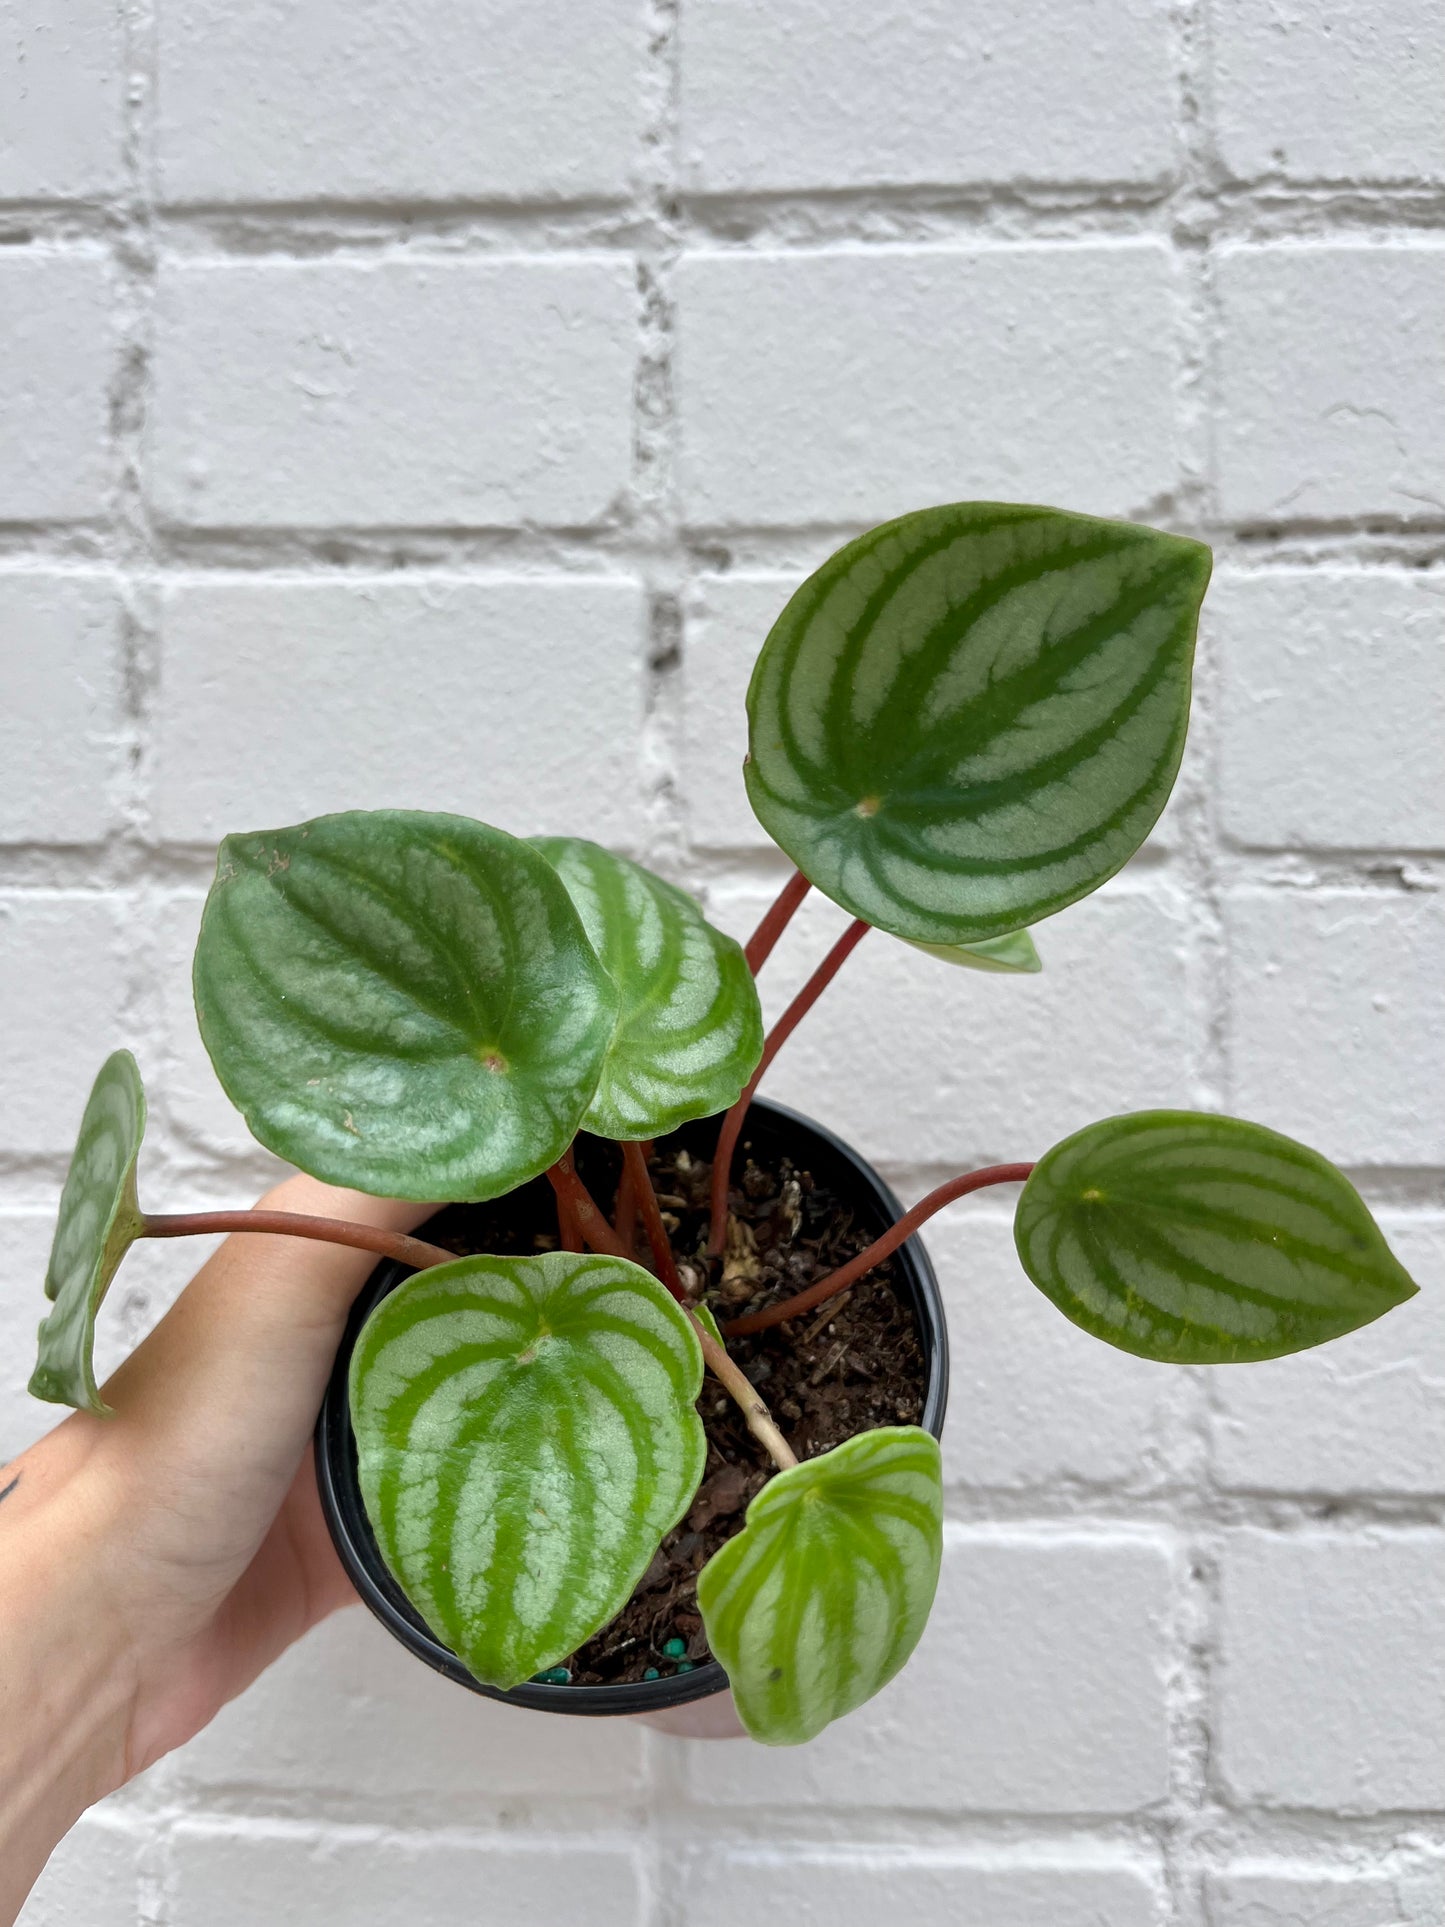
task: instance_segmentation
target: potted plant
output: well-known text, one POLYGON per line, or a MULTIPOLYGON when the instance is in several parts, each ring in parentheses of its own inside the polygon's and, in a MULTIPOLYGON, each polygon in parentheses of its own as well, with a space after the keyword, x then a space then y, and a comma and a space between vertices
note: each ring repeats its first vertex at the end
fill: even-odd
POLYGON ((854 1156, 805 1122, 750 1102, 765 1068, 866 931, 877 929, 950 963, 987 970, 1037 970, 1031 927, 1103 884, 1141 845, 1170 795, 1185 740, 1194 634, 1211 558, 1200 544, 1148 529, 1038 508, 965 503, 908 514, 843 547, 797 590, 765 641, 749 689, 748 793, 760 820, 797 868, 745 949, 711 927, 688 896, 642 868, 578 838, 521 839, 460 817, 399 811, 344 814, 223 842, 194 960, 197 1018, 220 1080, 261 1143, 324 1181, 447 1206, 417 1237, 269 1212, 150 1216, 135 1195, 145 1104, 134 1059, 117 1051, 96 1079, 61 1202, 33 1391, 103 1412, 90 1363, 94 1317, 133 1239, 238 1228, 331 1238, 385 1258, 360 1302, 321 1426, 322 1486, 338 1541, 371 1604, 424 1656, 483 1689, 566 1710, 625 1710, 730 1685, 746 1730, 770 1744, 806 1741, 898 1672, 923 1632, 939 1574, 944 1340, 914 1232, 941 1206, 989 1184, 1019 1185, 1015 1241, 1024 1273, 1065 1315, 1110 1344, 1164 1363, 1248 1363, 1319 1344, 1374 1319, 1415 1291, 1352 1186, 1317 1153, 1244 1120, 1169 1110, 1107 1118, 1027 1161, 959 1175, 902 1214, 854 1156), (765 1038, 753 978, 811 887, 855 919, 765 1038))

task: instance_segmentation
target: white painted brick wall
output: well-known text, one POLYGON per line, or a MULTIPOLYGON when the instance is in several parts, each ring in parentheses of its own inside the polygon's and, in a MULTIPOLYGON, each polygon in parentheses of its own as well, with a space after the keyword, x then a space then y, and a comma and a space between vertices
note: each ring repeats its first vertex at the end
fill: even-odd
POLYGON ((642 1889, 637 1859, 623 1844, 566 1846, 501 1837, 433 1840, 369 1829, 326 1829, 187 1819, 176 1826, 165 1910, 174 1927, 255 1927, 255 1923, 304 1919, 368 1923, 368 1927, 413 1927, 423 1906, 428 1927, 473 1927, 479 1918, 543 1927, 544 1923, 585 1920, 592 1927, 633 1927, 640 1917, 642 1889))
POLYGON ((834 1854, 746 1851, 719 1854, 699 1864, 684 1906, 683 1927, 734 1927, 741 1921, 782 1917, 802 1927, 873 1927, 890 1920, 985 1922, 993 1927, 1152 1927, 1158 1916, 1149 1876, 1129 1867, 1063 1863, 1042 1870, 927 1850, 834 1854))
POLYGON ((0 522, 81 521, 102 516, 108 504, 114 452, 108 443, 109 395, 117 359, 111 313, 118 299, 117 279, 108 260, 90 245, 54 250, 14 249, 0 253, 0 485, 0 522))
POLYGON ((107 575, 19 570, 0 574, 0 634, 11 640, 4 704, 0 711, 0 766, 6 773, 0 796, 0 840, 7 844, 84 844, 102 841, 115 822, 113 803, 122 721, 122 608, 115 581, 107 575))
POLYGON ((123 1022, 125 963, 121 942, 124 909, 109 894, 29 892, 0 897, 0 1008, 7 1016, 0 1033, 0 1085, 5 1092, 0 1114, 0 1154, 18 1158, 66 1152, 73 1139, 81 1105, 97 1067, 97 1039, 118 1036, 123 1022))
POLYGON ((155 387, 147 438, 157 511, 170 520, 201 527, 504 526, 522 520, 578 525, 599 518, 626 485, 633 348, 633 274, 621 259, 416 262, 389 258, 378 261, 185 262, 162 269, 155 313, 155 387))
POLYGON ((1233 178, 1246 182, 1273 175, 1297 182, 1438 182, 1445 178, 1445 120, 1438 110, 1445 84, 1445 53, 1429 0, 1395 0, 1390 6, 1360 7, 1343 0, 1280 6, 1273 0, 1219 0, 1212 17, 1219 159, 1233 178))
POLYGON ((66 1841, 63 1855, 52 1860, 38 1890, 23 1913, 25 1927, 74 1927, 82 1921, 89 1927, 134 1927, 143 1898, 142 1869, 147 1847, 137 1831, 118 1822, 113 1814, 102 1816, 86 1815, 66 1841))
POLYGON ((683 512, 693 525, 847 523, 882 519, 927 501, 975 496, 1047 501, 1088 499, 1102 512, 1118 512, 1169 490, 1177 475, 1173 390, 1178 371, 1182 288, 1177 264, 1158 243, 1126 241, 1107 245, 1067 244, 706 252, 684 257, 677 274, 678 408, 683 512))
POLYGON ((1407 246, 1388 242, 1254 246, 1224 249, 1214 281, 1219 317, 1215 478, 1220 512, 1247 521, 1373 517, 1438 519, 1445 510, 1445 247, 1416 238, 1407 246))
POLYGON ((1176 157, 1179 89, 1169 13, 1149 0, 1094 0, 1066 9, 1049 0, 1025 0, 1004 12, 929 0, 917 7, 841 14, 825 0, 717 0, 682 12, 682 159, 685 184, 703 192, 1047 181, 1154 182, 1167 175, 1176 157))
MULTIPOLYGON (((1445 898, 1445 30, 1429 0, 962 0, 880 10, 856 0, 475 0, 0 4, 0 1460, 49 1422, 22 1398, 63 1151, 99 1057, 130 1041, 153 1086, 144 1189, 159 1207, 243 1201, 276 1169, 242 1133, 198 1045, 187 996, 189 953, 217 834, 334 807, 409 802, 602 835, 702 891, 724 925, 743 932, 783 875, 744 803, 740 698, 756 644, 799 576, 869 520, 934 499, 1017 496, 1163 521, 1218 552, 1185 780, 1138 867, 1040 932, 1042 978, 977 978, 872 937, 777 1067, 775 1091, 843 1127, 910 1196, 966 1161, 1030 1155, 1094 1114, 1153 1102, 1224 1106, 1306 1136, 1351 1171, 1424 1291, 1392 1318, 1318 1355, 1235 1372, 1173 1372, 1105 1351, 1059 1318, 1018 1273, 1003 1201, 962 1206, 930 1234, 955 1329, 947 1565, 936 1618, 915 1664, 870 1707, 799 1752, 512 1715, 437 1681, 357 1613, 323 1627, 199 1740, 96 1813, 55 1856, 25 1927, 378 1927, 584 1920, 602 1927, 736 1927, 765 1914, 852 1927, 1445 1927, 1445 898)), ((106 1363, 153 1323, 200 1254, 152 1245, 129 1263, 102 1321, 106 1363)), ((775 1012, 839 920, 812 905, 764 979, 775 1012)))
POLYGON ((383 0, 354 0, 341 17, 329 0, 303 0, 258 14, 214 0, 183 0, 158 10, 158 163, 161 192, 172 203, 448 200, 531 197, 618 197, 626 190, 641 118, 638 78, 646 41, 638 11, 625 0, 533 0, 522 8, 501 0, 476 0, 461 10, 444 0, 412 0, 402 9, 383 0))
POLYGON ((1222 573, 1210 594, 1219 661, 1222 720, 1218 807, 1223 829, 1240 846, 1262 849, 1439 849, 1445 837, 1445 594, 1422 573, 1301 568, 1254 574, 1222 573), (1368 684, 1369 701, 1360 702, 1361 682, 1368 684))
POLYGON ((5 27, 6 62, 0 76, 0 194, 9 200, 88 196, 121 187, 125 81, 120 15, 107 0, 36 0, 24 5, 7 0, 0 17, 5 27))
POLYGON ((1332 887, 1327 890, 1242 891, 1229 897, 1224 911, 1230 949, 1231 1012, 1228 1033, 1231 1100, 1236 1110, 1306 1140, 1340 1163, 1429 1167, 1445 1161, 1445 1007, 1445 899, 1430 889, 1411 889, 1385 903, 1332 887))
POLYGON ((419 583, 392 576, 270 581, 251 574, 176 580, 163 594, 154 725, 153 797, 158 835, 175 842, 209 844, 236 827, 286 823, 341 807, 408 807, 463 811, 531 834, 547 830, 564 815, 615 845, 636 846, 642 838, 644 794, 639 746, 645 706, 648 639, 644 596, 637 579, 566 577, 488 582, 431 575, 419 583), (347 729, 317 732, 316 718, 345 691, 347 729), (405 730, 397 728, 396 674, 403 661, 412 687, 405 730))
POLYGON ((1440 1601, 1445 1595, 1445 1541, 1437 1530, 1377 1527, 1344 1535, 1319 1530, 1277 1535, 1250 1528, 1226 1534, 1221 1557, 1223 1656, 1218 1685, 1218 1776, 1226 1796, 1235 1801, 1345 1813, 1434 1809, 1445 1784, 1445 1645, 1439 1638, 1440 1601))
POLYGON ((1402 1880, 1387 1873, 1341 1868, 1319 1873, 1300 1872, 1285 1866, 1252 1866, 1207 1880, 1209 1927, 1298 1927, 1305 1921, 1312 1927, 1413 1927, 1414 1923, 1434 1923, 1445 1917, 1445 1864, 1424 1861, 1402 1880))

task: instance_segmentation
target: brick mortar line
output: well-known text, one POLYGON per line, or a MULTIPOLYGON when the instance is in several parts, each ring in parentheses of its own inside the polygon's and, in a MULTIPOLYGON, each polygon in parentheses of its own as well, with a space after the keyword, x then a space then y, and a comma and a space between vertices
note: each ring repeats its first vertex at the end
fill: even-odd
POLYGON ((646 718, 638 762, 648 815, 642 855, 664 874, 675 875, 682 865, 683 805, 678 789, 677 738, 682 597, 689 561, 680 535, 677 469, 679 451, 674 377, 676 312, 672 283, 681 244, 674 194, 680 72, 677 0, 649 0, 644 17, 647 45, 646 113, 640 133, 637 266, 639 314, 638 359, 633 394, 633 488, 615 526, 614 549, 639 551, 638 570, 647 599, 646 718))
POLYGON ((141 896, 148 866, 150 701, 159 665, 155 582, 156 548, 144 468, 158 252, 152 212, 156 55, 155 0, 127 0, 123 10, 123 160, 125 186, 118 203, 115 253, 122 313, 121 346, 112 389, 111 449, 115 470, 110 512, 101 545, 121 581, 120 752, 113 799, 119 824, 110 846, 120 924, 118 963, 124 977, 121 1018, 139 1039, 156 1033, 155 970, 146 968, 146 935, 141 896))
MULTIPOLYGON (((118 826, 109 836, 83 845, 30 840, 0 845, 0 895, 41 898, 90 898, 118 893, 159 898, 204 894, 212 881, 219 835, 193 841, 161 838, 136 842, 131 832, 118 826), (138 850, 145 867, 132 875, 129 866, 138 850)), ((1221 840, 1214 857, 1227 895, 1247 891, 1327 896, 1354 894, 1364 898, 1434 896, 1445 884, 1436 869, 1445 859, 1445 849, 1386 847, 1344 849, 1321 845, 1240 845, 1221 840)), ((685 875, 698 890, 775 888, 787 873, 785 861, 762 843, 686 852, 685 875)), ((1140 850, 1127 871, 1107 885, 1112 900, 1189 884, 1191 857, 1181 849, 1140 850)))
MULTIPOLYGON (((871 522, 768 527, 688 524, 677 518, 665 533, 653 526, 654 504, 629 490, 617 520, 593 529, 469 527, 291 527, 212 530, 149 528, 146 567, 157 583, 266 578, 280 585, 377 577, 397 584, 451 575, 463 581, 639 580, 664 552, 679 575, 701 584, 737 577, 799 577, 871 522)), ((1139 504, 1124 515, 1186 527, 1215 549, 1217 570, 1252 576, 1288 571, 1390 572, 1433 579, 1445 565, 1445 518, 1362 516, 1338 522, 1218 523, 1200 514, 1190 502, 1139 504)), ((11 523, 0 525, 0 574, 43 571, 91 577, 127 572, 114 550, 112 524, 11 523)))
MULTIPOLYGON (((1193 1913, 1201 1880, 1197 1838, 1212 1792, 1215 1709, 1213 1675, 1220 1639, 1216 1570, 1219 1527, 1207 1374, 1184 1373, 1166 1399, 1166 1450, 1190 1481, 1191 1490, 1163 1501, 1174 1522, 1165 1694, 1169 1796, 1147 1824, 1156 1837, 1172 1918, 1182 1924, 1193 1913)), ((1212 268, 1223 225, 1223 204, 1209 189, 1208 21, 1202 0, 1188 0, 1172 17, 1179 61, 1177 122, 1184 149, 1179 185, 1168 210, 1169 231, 1185 289, 1179 328, 1174 417, 1180 464, 1177 497, 1167 512, 1184 520, 1185 532, 1209 540, 1215 522, 1213 434, 1218 318, 1213 296, 1212 268)), ((1193 1037, 1195 1093, 1206 1109, 1221 1104, 1228 1091, 1225 1058, 1226 934, 1220 910, 1213 803, 1217 695, 1209 678, 1196 675, 1189 729, 1192 758, 1185 771, 1177 831, 1186 909, 1185 986, 1193 1037)), ((1202 666, 1209 663, 1207 630, 1201 641, 1202 666)), ((1077 1489, 1068 1511, 1082 1512, 1077 1489)))
MULTIPOLYGON (((934 1809, 903 1806, 731 1805, 683 1797, 669 1814, 664 1843, 674 1855, 690 1843, 727 1851, 791 1849, 846 1861, 902 1860, 914 1850, 945 1860, 954 1855, 1006 1866, 1015 1849, 1022 1857, 1048 1849, 1051 1863, 1069 1867, 1072 1856, 1096 1866, 1099 1847, 1157 1863, 1156 1835, 1134 1815, 971 1810, 948 1816, 934 1809)), ((287 1839, 322 1837, 343 1843, 481 1847, 575 1845, 582 1851, 613 1844, 635 1852, 637 1805, 624 1799, 608 1807, 600 1796, 567 1803, 564 1825, 549 1797, 491 1804, 475 1825, 450 1817, 431 1823, 384 1818, 361 1803, 313 1814, 298 1810, 281 1795, 259 1811, 242 1803, 267 1794, 257 1782, 191 1789, 149 1807, 111 1808, 101 1823, 122 1833, 143 1835, 189 1822, 216 1823, 228 1834, 287 1839)), ((1215 1802, 1201 1815, 1226 1859, 1254 1857, 1285 1862, 1304 1854, 1298 1870, 1343 1865, 1353 1849, 1384 1857, 1393 1869, 1430 1866, 1445 1846, 1445 1833, 1430 1810, 1390 1809, 1369 1813, 1324 1809, 1265 1808, 1253 1813, 1215 1802)), ((1020 1858, 1019 1868, 1036 1872, 1039 1862, 1020 1858)))
MULTIPOLYGON (((788 251, 843 245, 880 248, 965 241, 1092 240, 1167 233, 1170 224, 1208 205, 1210 222, 1230 241, 1343 238, 1397 228, 1403 241, 1445 226, 1445 184, 1423 180, 1313 182, 1226 178, 1209 162, 1149 182, 989 181, 787 189, 684 190, 669 180, 682 247, 729 253, 773 246, 788 251)), ((372 200, 302 196, 292 201, 172 202, 148 197, 159 241, 181 258, 211 251, 220 259, 397 251, 405 255, 462 249, 484 252, 632 251, 649 215, 634 192, 576 198, 403 198, 372 200)), ((112 243, 128 224, 133 206, 129 186, 115 196, 0 201, 0 234, 15 248, 112 243)))
MULTIPOLYGON (((646 716, 639 756, 639 780, 647 798, 644 856, 664 874, 676 875, 684 866, 684 810, 678 787, 678 707, 684 589, 690 563, 679 528, 678 433, 674 374, 676 313, 672 282, 682 243, 675 198, 680 81, 679 0, 648 0, 642 20, 647 39, 644 117, 639 132, 636 268, 639 304, 637 359, 632 401, 633 483, 625 514, 628 544, 640 547, 639 571, 647 599, 646 716)), ((650 1927, 664 1927, 670 1916, 671 1871, 663 1839, 662 1813, 672 1793, 650 1734, 641 1749, 644 1800, 641 1836, 643 1879, 642 1917, 650 1927)))

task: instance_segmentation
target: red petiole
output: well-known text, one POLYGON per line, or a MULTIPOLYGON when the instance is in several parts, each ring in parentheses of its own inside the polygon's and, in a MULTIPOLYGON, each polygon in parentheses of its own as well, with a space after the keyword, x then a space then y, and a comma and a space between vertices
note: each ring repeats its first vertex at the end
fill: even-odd
POLYGON ((723 1324, 722 1329, 727 1337, 749 1335, 801 1316, 847 1288, 885 1259, 935 1213, 958 1198, 994 1184, 1025 1182, 1035 1166, 1031 1163, 1015 1163, 988 1167, 952 1178, 929 1193, 863 1251, 823 1279, 789 1299, 723 1324))
POLYGON ((728 1200, 733 1156, 752 1098, 762 1077, 784 1043, 840 969, 847 958, 872 926, 856 918, 838 939, 767 1035, 760 1061, 745 1089, 724 1118, 715 1152, 712 1176, 709 1254, 720 1255, 725 1245, 728 1200))
POLYGON ((811 887, 809 880, 799 871, 795 871, 761 921, 746 945, 744 954, 750 970, 755 977, 811 887))
POLYGON ((586 1249, 574 1201, 569 1193, 565 1193, 554 1186, 558 1223, 560 1249, 570 1253, 580 1253, 586 1249))
POLYGON ((638 1201, 633 1161, 627 1158, 624 1146, 623 1166, 620 1177, 613 1218, 613 1228, 624 1247, 630 1251, 634 1241, 638 1201))
POLYGON ((661 1213, 641 1145, 633 1141, 623 1144, 624 1165, 623 1182, 631 1173, 633 1196, 640 1203, 644 1227, 655 1266, 661 1280, 678 1301, 686 1303, 686 1294, 681 1285, 671 1244, 661 1213))
MULTIPOLYGON (((688 1305, 679 1285, 668 1284, 695 1330, 705 1363, 741 1409, 748 1427, 781 1470, 797 1463, 796 1457, 779 1431, 759 1393, 688 1305)), ((595 1249, 614 1256, 626 1256, 616 1232, 590 1195, 574 1167, 570 1151, 547 1172, 560 1201, 565 1195, 574 1206, 585 1238, 595 1249)), ((674 1279, 675 1265, 640 1146, 624 1146, 624 1156, 632 1152, 634 1173, 639 1160, 642 1165, 641 1177, 635 1179, 645 1218, 649 1215, 647 1201, 650 1197, 674 1279)))
POLYGON ((583 1241, 595 1251, 630 1260, 631 1254, 576 1172, 572 1154, 569 1149, 546 1172, 558 1200, 559 1218, 565 1214, 580 1234, 583 1241))
POLYGON ((161 1238, 211 1234, 258 1233, 284 1235, 332 1243, 378 1253, 419 1270, 456 1261, 457 1254, 406 1234, 346 1221, 280 1211, 238 1210, 145 1216, 140 1236, 161 1238))

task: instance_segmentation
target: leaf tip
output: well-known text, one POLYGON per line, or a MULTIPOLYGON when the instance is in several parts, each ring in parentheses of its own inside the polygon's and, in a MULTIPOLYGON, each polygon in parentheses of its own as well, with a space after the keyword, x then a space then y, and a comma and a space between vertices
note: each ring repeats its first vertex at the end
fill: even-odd
POLYGON ((1170 532, 1158 532, 1158 539, 1178 565, 1181 573, 1187 577, 1201 600, 1211 578, 1214 564, 1213 550, 1209 545, 1194 538, 1170 532))

